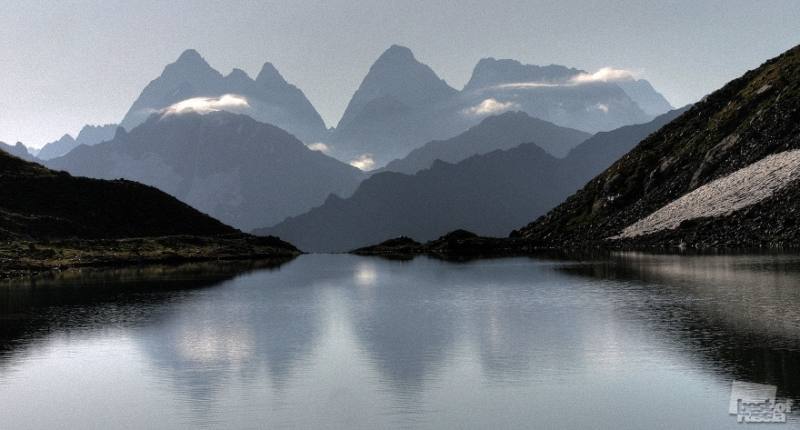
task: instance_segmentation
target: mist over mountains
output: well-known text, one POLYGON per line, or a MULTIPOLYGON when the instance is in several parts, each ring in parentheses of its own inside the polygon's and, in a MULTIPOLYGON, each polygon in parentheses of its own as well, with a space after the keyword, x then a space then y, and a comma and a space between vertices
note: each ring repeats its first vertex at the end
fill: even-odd
POLYGON ((593 74, 557 65, 545 66, 526 65, 514 60, 483 59, 477 64, 467 85, 460 91, 451 87, 429 67, 419 62, 408 48, 394 45, 382 54, 372 66, 350 102, 340 122, 330 137, 331 153, 344 161, 369 153, 377 167, 405 155, 426 142, 449 138, 464 131, 486 117, 507 111, 522 111, 532 116, 558 125, 592 133, 617 128, 624 125, 644 122, 671 109, 669 103, 644 80, 637 80, 627 72, 610 69, 593 74))
MULTIPOLYGON (((317 111, 300 89, 286 81, 273 64, 266 62, 254 80, 241 69, 233 69, 227 76, 212 68, 198 52, 192 49, 186 50, 157 77, 145 87, 121 120, 120 126, 129 131, 152 115, 171 108, 200 110, 209 108, 245 114, 257 120, 284 129, 306 144, 311 144, 342 161, 367 170, 380 167, 393 160, 402 158, 429 141, 448 139, 461 133, 488 117, 508 111, 519 111, 557 125, 590 133, 646 121, 672 107, 646 80, 637 80, 627 72, 610 69, 591 74, 578 69, 555 65, 546 66, 526 65, 515 60, 486 58, 478 62, 468 83, 459 91, 442 79, 428 66, 418 61, 410 49, 394 44, 382 54, 369 69, 335 128, 328 129, 317 111)), ((113 138, 114 126, 108 125, 101 128, 84 128, 76 138, 67 135, 41 149, 39 157, 47 160, 64 155, 80 144, 91 145, 113 138)))
POLYGON ((244 99, 242 103, 234 103, 220 107, 235 112, 244 113, 259 121, 272 124, 288 131, 307 143, 323 140, 326 133, 326 129, 321 117, 305 96, 301 90, 287 82, 270 62, 265 63, 255 79, 250 78, 243 70, 235 69, 225 76, 211 67, 200 55, 197 51, 191 49, 182 53, 176 61, 166 66, 161 75, 149 83, 132 105, 120 124, 129 131, 153 114, 180 102, 195 99, 198 103, 207 98, 217 99, 227 94, 236 95, 244 99))
POLYGON ((301 90, 287 82, 269 61, 254 80, 238 68, 225 75, 212 68, 196 50, 186 50, 140 93, 119 125, 86 126, 74 140, 69 134, 39 151, 49 167, 88 177, 104 179, 126 178, 154 186, 235 228, 284 235, 308 250, 345 250, 402 234, 426 241, 455 228, 470 228, 481 234, 500 235, 545 212, 666 120, 647 121, 672 107, 648 82, 618 69, 602 69, 594 73, 558 65, 540 66, 523 64, 515 60, 486 58, 479 61, 463 90, 453 88, 407 48, 394 44, 375 61, 353 96, 336 128, 326 129, 322 119, 301 90), (369 178, 358 169, 368 170, 385 165, 369 178), (598 130, 614 130, 593 136, 598 130))

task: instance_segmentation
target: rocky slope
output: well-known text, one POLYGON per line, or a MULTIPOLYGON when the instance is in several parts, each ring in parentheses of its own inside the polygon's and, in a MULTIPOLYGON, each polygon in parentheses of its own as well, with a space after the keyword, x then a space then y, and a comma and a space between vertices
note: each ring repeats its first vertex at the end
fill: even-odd
MULTIPOLYGON (((536 246, 581 246, 587 243, 604 244, 607 240, 695 190, 749 166, 771 155, 800 148, 800 45, 752 70, 707 97, 643 142, 561 205, 531 224, 513 233, 514 237, 521 238, 536 246)), ((725 207, 710 213, 711 217, 679 220, 677 228, 661 230, 623 240, 627 244, 679 244, 700 247, 727 246, 764 246, 780 244, 796 236, 797 184, 791 183, 786 187, 762 195, 763 200, 749 202, 745 208, 736 205, 737 198, 725 200, 725 207)), ((740 189, 750 191, 765 184, 750 172, 739 179, 753 182, 740 189)), ((730 182, 714 192, 734 192, 730 182)))
POLYGON ((271 125, 260 123, 247 116, 222 111, 203 113, 188 110, 153 115, 143 124, 126 133, 122 128, 112 141, 93 146, 80 146, 65 156, 48 161, 48 166, 78 175, 104 179, 125 178, 154 186, 230 225, 246 230, 281 221, 288 216, 300 214, 320 204, 331 194, 349 196, 363 177, 361 172, 318 151, 313 151, 287 132, 271 125))

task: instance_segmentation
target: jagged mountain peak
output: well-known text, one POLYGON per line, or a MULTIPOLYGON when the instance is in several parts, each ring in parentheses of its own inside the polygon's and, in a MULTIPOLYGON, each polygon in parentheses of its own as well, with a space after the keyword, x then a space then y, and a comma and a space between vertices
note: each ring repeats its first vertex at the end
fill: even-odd
POLYGON ((186 49, 177 59, 174 64, 185 65, 191 65, 208 66, 210 67, 203 57, 199 53, 196 49, 186 49))
POLYGON ((404 105, 411 107, 431 105, 457 95, 458 91, 451 87, 428 66, 418 61, 410 49, 399 45, 393 45, 382 53, 372 66, 348 105, 340 121, 339 126, 346 126, 350 121, 361 113, 365 106, 374 100, 381 98, 392 98, 404 105))
POLYGON ((149 83, 134 102, 120 124, 129 131, 146 120, 152 114, 181 102, 195 98, 219 98, 231 93, 246 98, 249 105, 245 112, 258 121, 269 123, 285 129, 305 141, 313 142, 318 141, 326 134, 325 125, 318 113, 301 91, 286 81, 271 63, 265 63, 255 81, 241 69, 235 68, 226 76, 211 67, 196 50, 190 49, 183 52, 175 62, 167 65, 161 75, 149 83))
POLYGON ((407 47, 395 44, 392 44, 387 50, 382 53, 376 61, 376 64, 388 63, 417 62, 417 61, 412 51, 407 47))
POLYGON ((463 89, 467 91, 505 83, 528 82, 563 82, 574 76, 585 72, 579 69, 554 64, 543 66, 524 64, 517 60, 511 59, 499 59, 488 57, 480 60, 474 68, 470 79, 463 89))
POLYGON ((237 68, 235 68, 225 77, 228 79, 245 80, 249 81, 251 79, 247 73, 241 69, 237 68))
POLYGON ((262 85, 286 85, 287 82, 274 65, 270 62, 265 62, 256 78, 256 82, 262 85))

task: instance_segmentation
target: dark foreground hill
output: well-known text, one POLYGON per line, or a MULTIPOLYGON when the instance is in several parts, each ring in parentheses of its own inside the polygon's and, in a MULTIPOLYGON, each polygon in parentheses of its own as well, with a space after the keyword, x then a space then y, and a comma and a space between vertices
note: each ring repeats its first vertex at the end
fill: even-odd
POLYGON ((616 242, 621 244, 678 245, 693 247, 748 246, 795 246, 800 235, 800 223, 796 222, 800 209, 800 157, 796 151, 800 146, 800 45, 724 86, 643 142, 561 205, 535 222, 517 231, 512 235, 539 246, 553 247, 586 243, 616 242))
POLYGON ((126 180, 109 181, 75 177, 63 172, 57 172, 0 152, 0 242, 0 271, 46 266, 50 263, 59 266, 90 264, 92 260, 110 263, 155 260, 243 257, 249 254, 267 255, 289 255, 297 253, 293 246, 273 238, 262 240, 246 235, 194 209, 157 189, 126 180))

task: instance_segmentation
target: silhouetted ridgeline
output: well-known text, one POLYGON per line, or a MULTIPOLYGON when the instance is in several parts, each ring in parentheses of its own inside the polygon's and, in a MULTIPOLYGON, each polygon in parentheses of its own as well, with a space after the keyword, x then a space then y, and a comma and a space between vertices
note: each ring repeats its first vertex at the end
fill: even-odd
MULTIPOLYGON (((307 251, 346 251, 398 236, 408 236, 421 241, 431 240, 455 229, 464 228, 483 235, 505 236, 513 229, 552 208, 644 138, 681 112, 673 111, 648 123, 619 129, 593 137, 573 149, 565 159, 557 159, 532 143, 471 157, 456 164, 435 161, 431 167, 411 175, 389 172, 375 174, 361 184, 352 197, 345 199, 331 197, 321 206, 302 215, 290 218, 271 228, 257 230, 256 234, 271 234, 283 237, 307 251)), ((520 113, 510 113, 486 120, 463 135, 447 141, 427 145, 394 167, 405 169, 422 162, 426 157, 417 158, 415 154, 438 153, 437 146, 453 147, 454 156, 495 146, 510 146, 509 138, 536 135, 546 138, 563 137, 566 143, 581 135, 520 113)))
POLYGON ((800 235, 800 225, 796 221, 800 206, 797 178, 798 165, 786 164, 779 179, 751 183, 746 179, 737 183, 721 182, 729 187, 707 194, 718 181, 773 154, 782 154, 769 160, 761 169, 772 170, 790 154, 786 151, 800 148, 800 45, 724 86, 704 99, 642 143, 561 205, 537 221, 515 232, 515 236, 540 246, 556 247, 590 242, 602 243, 662 208, 668 210, 659 214, 680 221, 677 228, 652 229, 650 234, 637 235, 631 229, 618 241, 618 245, 681 245, 694 247, 795 246, 800 235), (731 213, 713 218, 687 217, 711 198, 731 193, 731 199, 718 201, 717 209, 729 207, 731 213), (765 197, 739 209, 736 205, 743 197, 761 194, 765 197), (679 206, 666 206, 693 191, 698 191, 679 206))
MULTIPOLYGON (((800 49, 799 45, 714 92, 651 135, 563 203, 531 224, 512 232, 509 239, 490 239, 461 235, 440 237, 438 248, 453 254, 523 254, 546 248, 627 247, 749 248, 756 247, 796 247, 800 236, 800 223, 796 222, 800 209, 800 112, 800 49)), ((359 249, 357 253, 390 255, 396 241, 359 249)), ((585 153, 598 142, 586 142, 569 155, 579 160, 603 160, 585 153)), ((431 253, 431 243, 416 248, 415 253, 431 253)), ((407 255, 412 248, 405 244, 400 252, 407 255)), ((609 140, 607 135, 597 135, 595 141, 609 140)), ((637 129, 625 128, 620 136, 637 129)))
POLYGON ((80 146, 65 156, 47 162, 48 166, 77 175, 106 179, 125 178, 154 186, 230 225, 246 230, 278 222, 289 216, 300 214, 323 202, 332 193, 349 197, 364 175, 359 170, 317 151, 311 150, 296 138, 280 128, 258 122, 248 116, 226 112, 199 113, 188 111, 184 112, 154 114, 144 123, 127 133, 121 128, 113 140, 93 146, 80 146))
POLYGON ((154 188, 125 180, 110 181, 73 177, 64 172, 57 172, 0 152, 0 273, 98 263, 127 263, 131 262, 219 258, 239 258, 252 256, 293 255, 298 252, 292 245, 273 238, 261 239, 245 235, 154 188))
POLYGON ((474 155, 481 155, 497 150, 511 149, 525 142, 533 142, 553 156, 562 158, 580 143, 590 138, 590 134, 578 130, 562 127, 530 116, 523 112, 508 112, 498 115, 488 117, 462 134, 446 140, 431 141, 419 148, 415 149, 404 158, 392 161, 377 172, 388 171, 410 174, 429 168, 437 160, 453 163, 457 163, 474 155))

